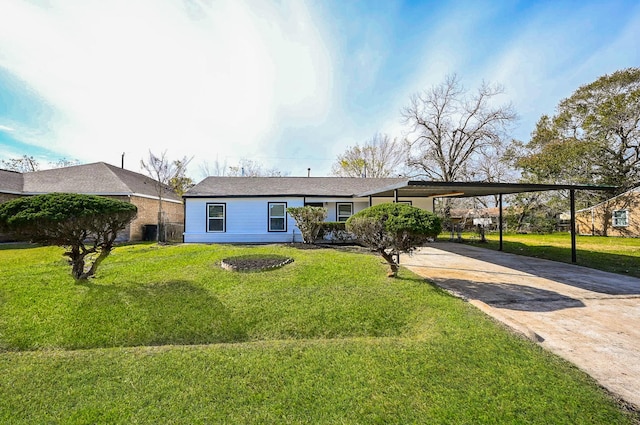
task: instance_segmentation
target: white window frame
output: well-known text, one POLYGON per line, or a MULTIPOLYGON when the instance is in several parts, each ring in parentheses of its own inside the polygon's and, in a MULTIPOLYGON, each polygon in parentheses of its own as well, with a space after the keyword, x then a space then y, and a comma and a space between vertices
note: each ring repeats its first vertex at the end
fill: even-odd
POLYGON ((337 203, 336 206, 336 221, 341 222, 346 222, 348 218, 352 216, 354 213, 354 207, 353 203, 349 202, 344 202, 346 203, 337 203), (350 210, 350 214, 346 215, 340 213, 340 207, 343 206, 349 206, 350 210))
POLYGON ((287 232, 287 202, 268 202, 268 232, 287 232), (272 215, 272 206, 277 205, 283 205, 283 215, 272 215), (272 223, 272 219, 283 219, 283 228, 273 228, 272 223))
POLYGON ((206 203, 206 216, 207 214, 206 228, 208 233, 226 233, 226 203, 206 203), (209 208, 213 206, 218 206, 222 207, 222 217, 212 217, 210 214, 211 210, 209 208), (211 230, 211 220, 220 220, 222 223, 222 230, 211 230))
POLYGON ((615 210, 612 214, 612 221, 613 227, 626 227, 629 225, 628 214, 628 210, 615 210))

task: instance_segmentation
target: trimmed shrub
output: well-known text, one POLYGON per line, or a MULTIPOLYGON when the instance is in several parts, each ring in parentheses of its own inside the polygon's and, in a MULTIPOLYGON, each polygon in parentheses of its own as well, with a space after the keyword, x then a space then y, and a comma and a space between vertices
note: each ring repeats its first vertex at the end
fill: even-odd
POLYGON ((18 239, 49 245, 56 245, 69 248, 64 255, 69 257, 72 268, 72 275, 76 280, 85 279, 95 274, 98 266, 109 254, 114 246, 118 233, 126 228, 137 213, 137 207, 132 204, 104 197, 66 193, 53 193, 41 195, 19 198, 0 205, 0 231, 6 232, 18 239), (86 258, 92 258, 89 267, 85 269, 86 258))
POLYGON ((291 207, 287 208, 287 211, 294 219, 298 228, 302 234, 303 242, 309 244, 314 243, 317 238, 321 228, 322 223, 325 219, 327 215, 327 209, 320 207, 303 206, 305 207, 291 207))
POLYGON ((390 276, 397 277, 398 265, 393 257, 396 253, 405 252, 409 253, 429 240, 436 237, 441 231, 441 223, 439 218, 431 212, 405 204, 395 203, 386 203, 367 208, 351 216, 346 223, 346 229, 355 235, 359 242, 377 252, 387 261, 391 270, 390 276))

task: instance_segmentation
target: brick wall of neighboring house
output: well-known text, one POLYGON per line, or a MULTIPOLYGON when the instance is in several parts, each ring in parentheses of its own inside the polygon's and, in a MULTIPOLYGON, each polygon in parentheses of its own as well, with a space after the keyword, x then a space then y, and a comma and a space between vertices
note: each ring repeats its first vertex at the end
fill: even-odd
POLYGON ((14 194, 0 193, 0 203, 8 202, 9 201, 20 197, 23 195, 14 194))
MULTIPOLYGON (((142 241, 144 234, 144 225, 150 224, 157 225, 158 209, 158 200, 136 196, 108 196, 110 198, 126 202, 130 202, 137 206, 138 210, 137 216, 119 236, 120 240, 142 241)), ((167 223, 175 223, 179 227, 183 226, 184 209, 182 203, 163 201, 163 208, 167 223)), ((21 197, 22 195, 0 193, 0 203, 6 202, 21 197)), ((0 242, 10 240, 0 233, 0 242)))
POLYGON ((640 237, 640 191, 636 190, 621 195, 590 208, 576 212, 576 225, 578 234, 627 237, 640 237), (619 215, 614 220, 614 214, 619 215))
MULTIPOLYGON (((132 196, 130 202, 137 206, 138 212, 137 216, 130 225, 130 240, 137 241, 142 240, 144 235, 144 225, 156 225, 158 221, 158 200, 142 197, 132 196)), ((182 226, 184 221, 184 208, 182 203, 169 202, 165 200, 163 203, 163 208, 166 223, 175 223, 182 226)))

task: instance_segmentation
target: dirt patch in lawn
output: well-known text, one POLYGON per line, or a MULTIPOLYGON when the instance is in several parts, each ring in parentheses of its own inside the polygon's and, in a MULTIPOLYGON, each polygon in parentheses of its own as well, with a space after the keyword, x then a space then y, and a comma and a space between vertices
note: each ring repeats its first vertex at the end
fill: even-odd
POLYGON ((227 270, 242 272, 249 272, 269 270, 281 267, 294 261, 293 258, 279 255, 261 255, 248 255, 225 258, 221 262, 221 267, 227 270))

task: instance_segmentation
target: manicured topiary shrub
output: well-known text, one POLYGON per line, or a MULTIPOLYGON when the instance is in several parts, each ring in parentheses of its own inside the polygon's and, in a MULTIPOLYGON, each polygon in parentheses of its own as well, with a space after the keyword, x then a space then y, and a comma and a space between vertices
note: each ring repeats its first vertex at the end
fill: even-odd
POLYGON ((303 207, 291 207, 287 208, 287 213, 293 217, 296 222, 296 225, 302 234, 303 242, 309 244, 314 243, 319 233, 321 226, 327 215, 327 209, 320 207, 305 206, 303 207))
POLYGON ((430 239, 437 237, 441 230, 441 223, 439 218, 431 212, 405 204, 395 203, 386 203, 367 208, 351 216, 346 223, 346 229, 355 235, 359 242, 377 252, 384 258, 389 265, 391 270, 390 276, 396 277, 399 266, 393 258, 395 253, 410 252, 430 239))
POLYGON ((137 207, 132 204, 112 199, 96 196, 65 193, 53 193, 41 195, 19 198, 0 205, 0 231, 7 233, 19 240, 24 240, 49 245, 56 245, 68 248, 64 255, 69 257, 72 268, 72 275, 77 281, 95 275, 98 266, 109 254, 113 248, 119 232, 125 229, 137 213, 137 207), (85 263, 88 258, 92 260, 86 268, 85 263))

